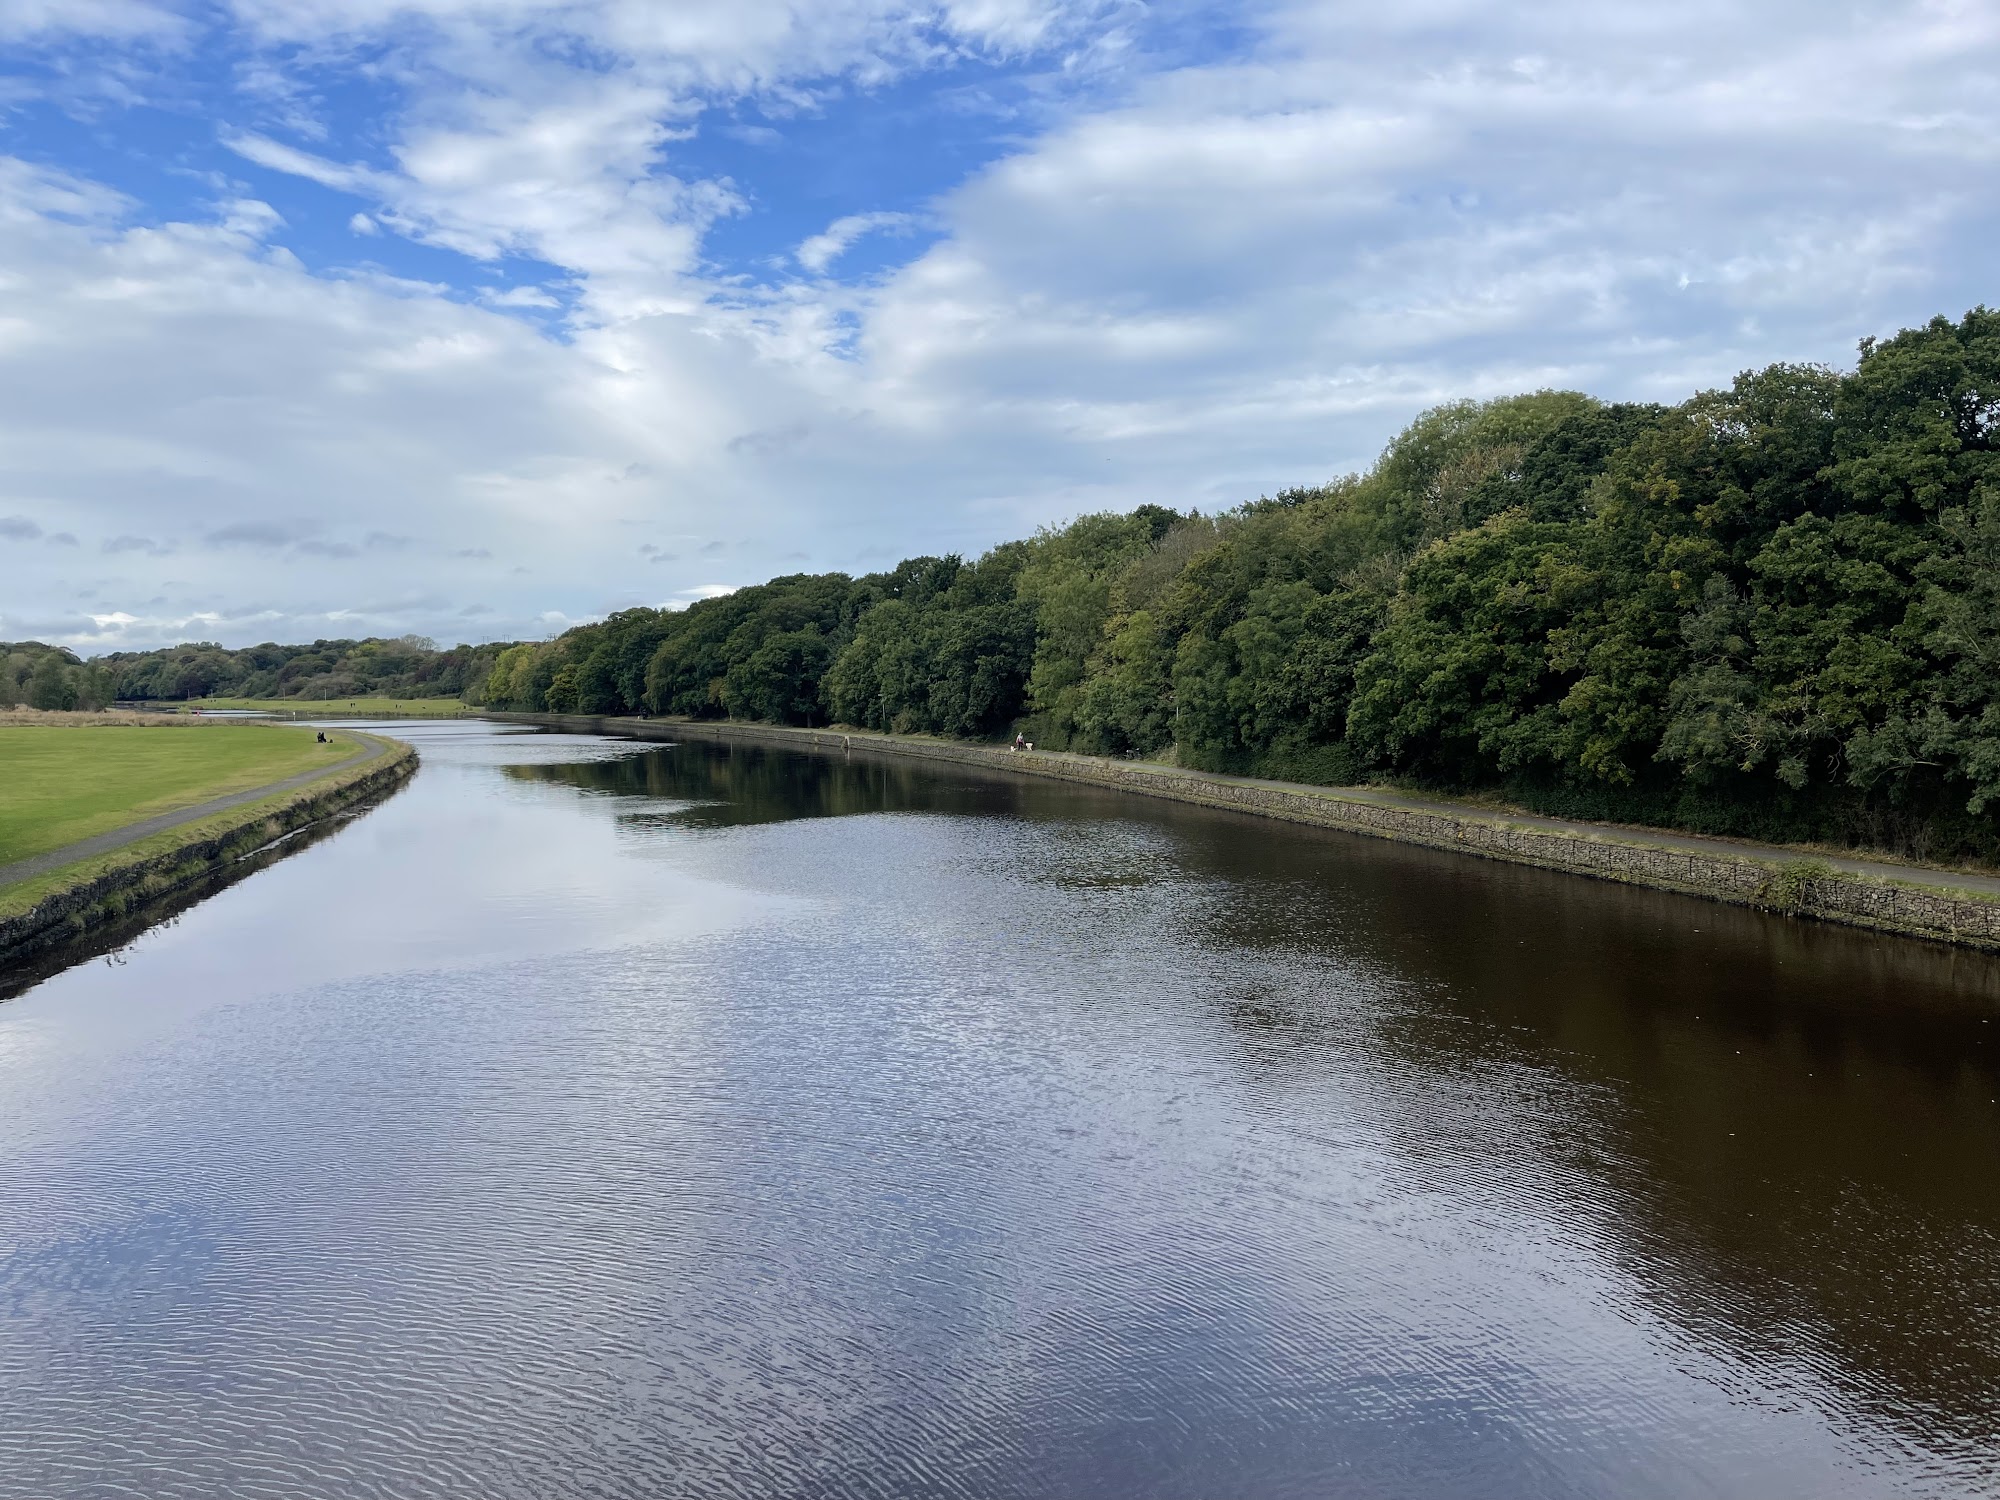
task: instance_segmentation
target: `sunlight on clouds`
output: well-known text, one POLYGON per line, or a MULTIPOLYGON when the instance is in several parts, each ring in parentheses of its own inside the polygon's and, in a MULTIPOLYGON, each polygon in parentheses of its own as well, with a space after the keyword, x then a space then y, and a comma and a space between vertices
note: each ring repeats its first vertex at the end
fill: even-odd
MULTIPOLYGON (((1990 298, 1991 196, 1975 190, 2000 154, 2000 14, 1975 4, 1613 6, 1287 3, 1166 12, 1108 3, 711 0, 231 0, 207 38, 249 57, 215 108, 215 161, 193 201, 162 208, 99 160, 0 160, 0 506, 35 528, 36 568, 9 615, 78 642, 350 629, 538 635, 625 598, 688 601, 729 591, 696 578, 877 565, 914 552, 970 551, 1085 507, 1224 504, 1363 464, 1422 405, 1554 384, 1668 399, 1773 358, 1845 360, 1857 336, 1990 298), (952 183, 917 200, 869 196, 899 150, 955 110, 989 111, 952 183), (797 151, 843 98, 866 105, 884 110, 853 138, 882 156, 822 163, 797 151), (780 206, 791 229, 755 255, 726 256, 729 231, 780 206), (261 551, 211 541, 259 527, 293 528, 261 551), (345 86, 375 90, 359 117, 335 104, 345 86), (45 542, 65 530, 85 543, 69 559, 45 542), (1204 22, 1231 41, 1190 44, 1204 22)), ((57 6, 0 6, 0 37, 101 38, 102 61, 179 88, 174 13, 115 1, 57 6)))
MULTIPOLYGON (((550 5, 506 0, 360 0, 340 5, 237 0, 236 13, 266 41, 309 44, 366 38, 388 42, 411 89, 406 115, 389 148, 395 166, 342 164, 248 131, 227 140, 246 159, 364 198, 379 226, 482 260, 517 254, 580 274, 578 313, 601 320, 687 312, 707 294, 681 284, 699 272, 702 238, 715 220, 747 211, 747 198, 728 180, 673 171, 671 147, 713 102, 754 93, 809 113, 818 87, 842 77, 870 86, 969 54, 1005 56, 1083 36, 1112 7, 1099 1, 989 0, 935 7, 890 0, 832 0, 807 8, 764 0, 687 0, 669 7, 633 0, 550 5)), ((803 266, 817 274, 852 240, 807 242, 803 266)), ((888 227, 899 219, 870 213, 860 227, 888 227)))

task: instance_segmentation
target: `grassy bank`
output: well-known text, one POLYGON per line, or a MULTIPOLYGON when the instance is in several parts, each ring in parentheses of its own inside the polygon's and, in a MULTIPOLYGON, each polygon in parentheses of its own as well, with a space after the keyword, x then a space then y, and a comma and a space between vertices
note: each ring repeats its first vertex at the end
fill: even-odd
MULTIPOLYGON (((388 794, 414 771, 417 757, 409 745, 344 730, 334 748, 339 763, 301 785, 273 789, 266 797, 253 797, 155 834, 0 887, 0 963, 49 948, 146 909, 153 901, 218 873, 277 840, 388 794), (357 743, 367 752, 353 759, 357 743)), ((266 726, 214 726, 214 733, 291 733, 266 726)))
POLYGON ((48 714, 26 723, 11 715, 0 726, 0 866, 27 859, 163 814, 338 763, 354 753, 351 743, 318 742, 310 731, 277 726, 212 723, 153 728, 113 722, 63 722, 72 716, 48 714))
POLYGON ((171 706, 184 714, 199 711, 252 711, 285 717, 458 718, 470 712, 458 698, 402 698, 377 696, 339 699, 267 699, 219 697, 195 700, 171 706))

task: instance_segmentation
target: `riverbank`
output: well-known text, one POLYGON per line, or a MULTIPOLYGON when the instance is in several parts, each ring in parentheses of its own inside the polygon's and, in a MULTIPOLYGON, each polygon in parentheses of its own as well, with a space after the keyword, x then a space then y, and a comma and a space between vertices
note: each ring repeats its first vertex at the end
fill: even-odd
POLYGON ((143 705, 138 712, 181 714, 215 712, 264 714, 284 720, 349 717, 356 718, 462 718, 475 711, 456 698, 412 699, 384 697, 361 697, 342 699, 268 699, 219 697, 143 705))
POLYGON ((0 963, 9 963, 79 937, 227 867, 238 860, 396 789, 416 770, 417 756, 411 746, 375 735, 339 730, 360 752, 317 772, 242 791, 0 869, 0 963))
POLYGON ((1735 904, 2000 952, 2000 880, 1951 871, 1695 836, 1485 811, 1369 788, 1328 788, 1228 776, 1140 762, 871 733, 727 722, 488 712, 496 720, 644 740, 702 739, 910 757, 1105 787, 1723 901, 1735 904))
POLYGON ((165 716, 131 716, 126 723, 86 722, 81 715, 0 716, 0 891, 29 876, 132 841, 127 832, 232 795, 257 793, 301 784, 352 760, 363 751, 358 742, 267 723, 165 716))

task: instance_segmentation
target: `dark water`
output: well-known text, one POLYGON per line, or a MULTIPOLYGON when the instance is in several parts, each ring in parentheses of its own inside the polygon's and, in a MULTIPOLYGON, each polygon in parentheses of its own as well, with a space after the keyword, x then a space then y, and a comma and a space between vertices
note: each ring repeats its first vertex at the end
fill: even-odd
POLYGON ((1075 1496, 1972 1496, 2000 1494, 2000 979, 1991 960, 1620 888, 1108 794, 900 765, 704 747, 658 749, 453 724, 408 727, 426 762, 411 788, 340 832, 0 1008, 0 1495, 28 1497, 1075 1496))

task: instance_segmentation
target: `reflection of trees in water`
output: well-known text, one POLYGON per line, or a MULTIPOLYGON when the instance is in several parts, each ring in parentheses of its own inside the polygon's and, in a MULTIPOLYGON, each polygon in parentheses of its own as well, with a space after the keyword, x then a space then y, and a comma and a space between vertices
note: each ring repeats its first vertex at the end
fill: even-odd
POLYGON ((1765 915, 1655 892, 1338 838, 1247 839, 1222 828, 1186 840, 1224 901, 1209 915, 1210 938, 1291 955, 1291 980, 1234 997, 1222 1013, 1268 1108, 1280 1114, 1327 1081, 1336 1052, 1408 1081, 1376 1091, 1389 1143, 1423 1180, 1457 1163, 1466 1182, 1544 1195, 1545 1208, 1621 1246, 1632 1278, 1670 1322, 1745 1361, 1811 1369, 1852 1404, 1928 1443, 1993 1443, 2000 1422, 2000 1105, 2000 961, 1978 954, 1765 915), (1337 964, 1392 975, 1393 990, 1343 1021, 1306 977, 1337 964))
POLYGON ((553 765, 525 764, 504 767, 510 778, 571 786, 589 792, 691 803, 687 808, 647 816, 688 826, 720 828, 807 818, 868 815, 887 811, 1023 814, 1051 799, 1073 807, 1074 799, 1061 784, 1024 782, 1007 776, 924 766, 904 758, 784 749, 756 745, 686 742, 615 760, 553 765))
POLYGON ((1316 1092, 1350 1084, 1358 1058, 1371 1077, 1370 1118, 1419 1188, 1441 1176, 1621 1246, 1631 1278, 1669 1322, 1741 1360, 1811 1368, 1848 1402, 1928 1443, 2000 1437, 2000 1105, 2000 964, 1992 958, 1647 891, 1100 790, 892 759, 736 745, 685 744, 615 761, 507 767, 508 775, 601 793, 695 804, 657 818, 707 828, 897 811, 1009 816, 1035 824, 1031 839, 968 841, 968 857, 1090 913, 1093 903, 1141 903, 1099 926, 1103 942, 1187 942, 1240 961, 1216 997, 1248 1096, 1282 1129, 1312 1117, 1316 1092))

